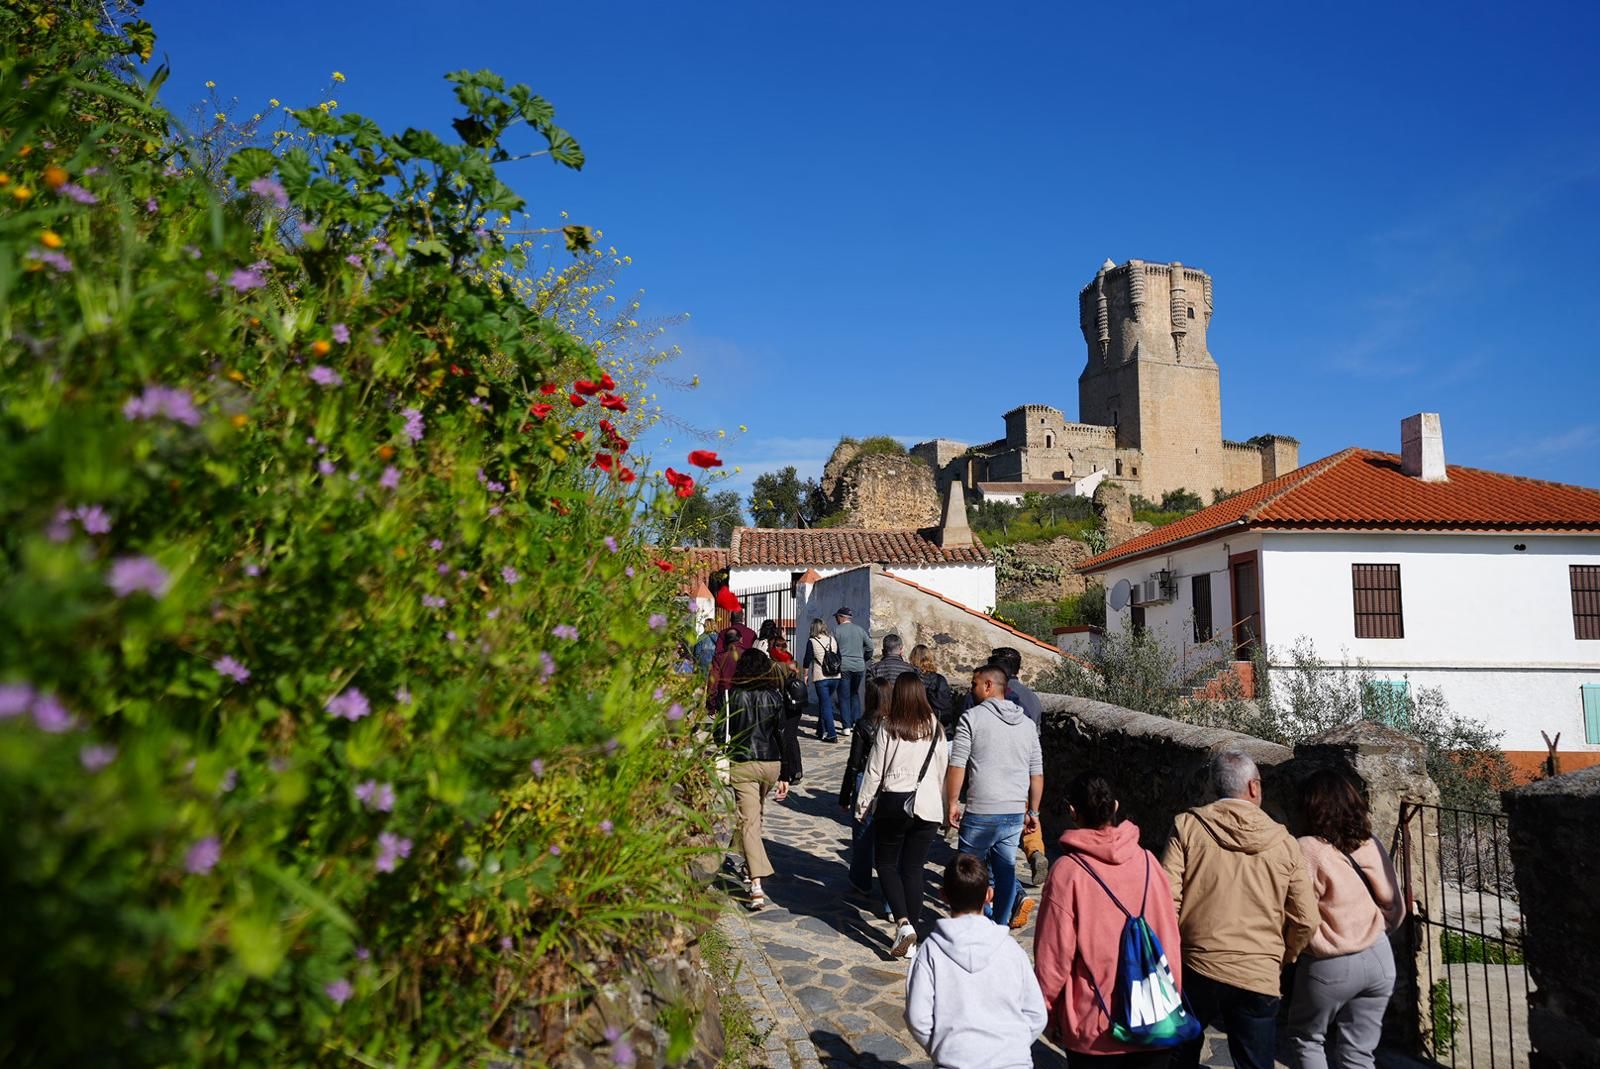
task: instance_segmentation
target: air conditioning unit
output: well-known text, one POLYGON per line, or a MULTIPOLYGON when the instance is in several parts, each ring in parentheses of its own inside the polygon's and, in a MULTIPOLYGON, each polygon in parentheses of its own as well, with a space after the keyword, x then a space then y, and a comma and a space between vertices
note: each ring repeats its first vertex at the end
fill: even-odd
POLYGON ((1132 583, 1132 603, 1139 606, 1161 603, 1169 600, 1175 595, 1176 583, 1170 571, 1164 570, 1150 574, 1149 578, 1132 583))

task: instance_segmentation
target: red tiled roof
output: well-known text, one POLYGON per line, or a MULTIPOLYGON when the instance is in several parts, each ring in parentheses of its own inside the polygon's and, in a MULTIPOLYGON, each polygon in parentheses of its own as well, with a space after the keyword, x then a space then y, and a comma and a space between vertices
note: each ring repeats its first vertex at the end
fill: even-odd
POLYGON ((690 597, 709 596, 708 580, 712 573, 727 568, 729 564, 729 549, 713 547, 686 547, 674 550, 685 558, 680 564, 681 576, 680 592, 690 597), (700 587, 706 587, 706 592, 703 596, 697 592, 700 587))
POLYGON ((886 570, 884 576, 915 589, 982 620, 1020 639, 1060 656, 1061 652, 1056 646, 1042 641, 1015 628, 993 617, 947 597, 937 592, 886 570))
POLYGON ((734 567, 767 565, 792 566, 883 564, 978 564, 991 562, 990 554, 975 537, 971 546, 942 548, 929 537, 929 533, 914 529, 870 530, 845 528, 779 529, 739 528, 733 532, 729 562, 734 567))
POLYGON ((1285 530, 1475 531, 1488 532, 1600 531, 1600 490, 1547 482, 1471 468, 1448 466, 1448 481, 1428 482, 1402 473, 1397 455, 1352 447, 1301 468, 1175 522, 1129 540, 1079 564, 1080 572, 1099 571, 1110 565, 1160 552, 1183 543, 1204 541, 1223 532, 1246 529, 1285 530))

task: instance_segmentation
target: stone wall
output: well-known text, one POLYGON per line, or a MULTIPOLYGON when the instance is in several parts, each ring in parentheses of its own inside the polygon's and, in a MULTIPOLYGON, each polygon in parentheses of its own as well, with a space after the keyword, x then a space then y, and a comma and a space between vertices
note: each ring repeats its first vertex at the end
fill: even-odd
POLYGON ((940 502, 931 469, 919 459, 907 455, 873 454, 862 458, 838 478, 838 503, 849 518, 843 525, 871 529, 923 528, 938 525, 941 515, 940 502))
POLYGON ((1080 594, 1087 588, 1088 578, 1076 571, 1076 566, 1091 555, 1089 547, 1084 543, 1065 536, 1047 542, 1015 543, 1008 547, 1021 563, 1056 569, 1058 575, 1054 579, 1007 580, 998 576, 997 596, 1000 600, 1033 601, 1055 601, 1067 596, 1080 594))
POLYGON ((1600 766, 1540 781, 1503 795, 1509 819, 1510 850, 1524 924, 1524 951, 1534 991, 1529 997, 1529 1035, 1535 1051, 1528 1057, 1531 1069, 1591 1069, 1600 1067, 1600 914, 1594 906, 1595 891, 1600 885, 1600 766))
POLYGON ((1108 480, 1097 487, 1093 496, 1093 503, 1106 534, 1106 546, 1111 547, 1152 529, 1151 525, 1133 520, 1130 498, 1127 491, 1121 484, 1108 480))

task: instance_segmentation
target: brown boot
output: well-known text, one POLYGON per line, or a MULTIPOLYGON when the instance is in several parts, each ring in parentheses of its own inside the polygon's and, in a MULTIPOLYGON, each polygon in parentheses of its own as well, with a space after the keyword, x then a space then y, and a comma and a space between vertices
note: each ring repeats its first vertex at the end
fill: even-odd
POLYGON ((1019 903, 1017 908, 1009 922, 1010 930, 1018 930, 1026 926, 1037 903, 1033 899, 1023 898, 1019 903))

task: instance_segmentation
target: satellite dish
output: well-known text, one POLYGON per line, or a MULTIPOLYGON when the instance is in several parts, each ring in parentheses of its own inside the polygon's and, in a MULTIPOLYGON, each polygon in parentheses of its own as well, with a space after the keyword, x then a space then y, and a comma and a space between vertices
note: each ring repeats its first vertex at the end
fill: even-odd
POLYGON ((1112 611, 1119 612, 1128 606, 1131 594, 1131 585, 1129 580, 1123 579, 1115 583, 1108 596, 1108 604, 1112 611))

